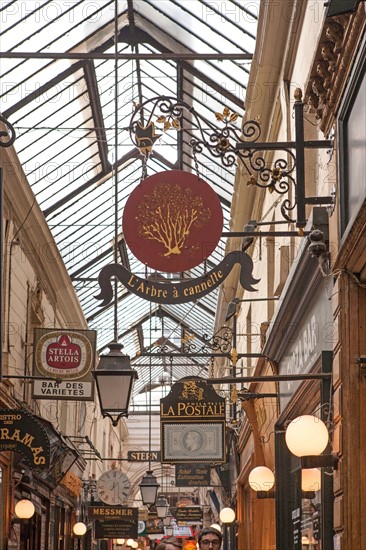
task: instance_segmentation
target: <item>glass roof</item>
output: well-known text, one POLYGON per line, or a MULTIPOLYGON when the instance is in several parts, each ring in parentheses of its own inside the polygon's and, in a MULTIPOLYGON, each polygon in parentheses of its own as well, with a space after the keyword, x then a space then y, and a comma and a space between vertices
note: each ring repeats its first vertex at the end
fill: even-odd
MULTIPOLYGON (((126 200, 142 179, 144 158, 131 140, 129 128, 131 118, 137 106, 157 96, 174 97, 193 107, 208 124, 217 124, 215 114, 227 107, 241 118, 250 67, 248 55, 254 52, 259 0, 209 2, 202 0, 113 0, 96 2, 51 0, 0 0, 0 98, 2 114, 14 125, 17 136, 14 147, 62 255, 90 327, 98 331, 98 348, 101 353, 114 338, 114 305, 101 307, 94 296, 98 293, 98 274, 104 266, 114 262, 114 241, 117 214, 119 228, 126 200), (112 169, 117 164, 117 175, 112 169)), ((139 372, 134 398, 135 409, 146 406, 146 393, 151 374, 155 393, 164 391, 171 382, 188 375, 208 376, 207 359, 181 356, 182 342, 188 336, 198 349, 206 336, 212 336, 218 291, 213 292, 193 303, 159 306, 135 296, 120 284, 118 291, 118 336, 139 372), (143 355, 163 344, 167 346, 174 358, 143 355)), ((235 170, 235 166, 227 168, 205 150, 194 158, 190 141, 199 134, 194 118, 184 113, 180 132, 173 129, 162 133, 147 163, 147 176, 169 169, 179 169, 196 172, 210 184, 220 198, 224 217, 224 231, 228 231, 235 170)), ((223 237, 207 261, 184 275, 196 278, 223 259, 225 247, 223 237)), ((153 273, 134 257, 123 240, 125 265, 135 274, 148 276, 153 273)))

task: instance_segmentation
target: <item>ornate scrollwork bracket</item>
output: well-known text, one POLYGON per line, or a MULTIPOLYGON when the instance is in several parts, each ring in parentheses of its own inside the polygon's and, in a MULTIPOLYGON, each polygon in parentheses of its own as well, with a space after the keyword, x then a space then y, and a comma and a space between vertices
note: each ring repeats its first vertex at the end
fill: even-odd
POLYGON ((0 123, 1 123, 6 127, 7 131, 1 130, 0 131, 0 147, 10 147, 14 142, 16 138, 16 134, 14 128, 6 118, 0 115, 0 123))
POLYGON ((248 175, 248 185, 254 185, 285 196, 281 206, 281 212, 285 220, 295 224, 302 229, 306 224, 305 206, 311 204, 317 205, 334 203, 334 196, 318 197, 305 197, 305 149, 332 148, 332 140, 304 140, 303 102, 301 89, 296 89, 294 109, 295 115, 295 141, 283 142, 260 142, 261 128, 257 120, 244 121, 240 130, 235 126, 239 115, 225 107, 222 113, 216 113, 216 118, 223 126, 219 128, 202 116, 190 105, 173 97, 159 96, 148 100, 136 107, 131 119, 129 128, 132 141, 145 157, 149 157, 155 142, 165 132, 171 129, 181 130, 184 126, 184 119, 189 118, 196 129, 196 134, 190 141, 194 157, 205 149, 214 157, 219 159, 225 167, 231 167, 237 162, 241 163, 248 175), (283 156, 270 164, 265 160, 265 151, 283 151, 283 156), (157 124, 159 135, 154 132, 157 124), (294 193, 289 193, 291 187, 294 193), (294 218, 292 212, 297 212, 294 218))
POLYGON ((306 225, 305 207, 310 204, 317 205, 334 204, 334 196, 305 197, 305 149, 331 149, 333 145, 333 140, 304 140, 304 104, 302 100, 302 93, 300 89, 296 89, 294 95, 295 141, 283 142, 259 142, 260 129, 255 121, 248 121, 243 124, 243 139, 237 142, 236 146, 239 155, 246 158, 252 174, 247 185, 255 185, 259 187, 266 188, 271 192, 275 191, 279 194, 287 194, 291 185, 294 191, 292 200, 288 197, 282 202, 281 212, 285 220, 295 223, 297 227, 302 228, 306 225), (272 167, 268 167, 262 153, 269 150, 282 151, 286 154, 287 158, 277 158, 272 167), (256 134, 254 140, 249 141, 245 139, 249 135, 256 134), (296 218, 292 219, 289 214, 296 209, 296 218))

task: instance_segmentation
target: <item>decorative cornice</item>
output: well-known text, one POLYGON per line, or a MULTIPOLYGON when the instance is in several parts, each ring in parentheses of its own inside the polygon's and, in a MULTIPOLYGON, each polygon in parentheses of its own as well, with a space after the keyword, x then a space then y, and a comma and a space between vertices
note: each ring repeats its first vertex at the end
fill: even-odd
POLYGON ((325 19, 323 29, 319 41, 305 94, 305 100, 311 111, 316 113, 316 117, 320 120, 320 129, 325 135, 329 135, 334 119, 334 115, 339 105, 344 87, 347 81, 362 33, 364 32, 366 21, 363 3, 361 3, 356 13, 333 17, 325 19))

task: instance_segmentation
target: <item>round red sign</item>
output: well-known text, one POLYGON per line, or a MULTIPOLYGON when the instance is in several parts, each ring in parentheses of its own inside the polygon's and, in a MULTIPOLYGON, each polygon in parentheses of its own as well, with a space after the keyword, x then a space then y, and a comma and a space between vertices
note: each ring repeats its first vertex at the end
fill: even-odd
POLYGON ((156 270, 172 273, 185 271, 198 265, 208 258, 218 244, 223 228, 223 217, 221 205, 218 196, 207 183, 195 175, 185 171, 173 170, 155 174, 143 180, 131 194, 127 201, 124 211, 122 223, 124 237, 133 254, 143 263, 156 270))

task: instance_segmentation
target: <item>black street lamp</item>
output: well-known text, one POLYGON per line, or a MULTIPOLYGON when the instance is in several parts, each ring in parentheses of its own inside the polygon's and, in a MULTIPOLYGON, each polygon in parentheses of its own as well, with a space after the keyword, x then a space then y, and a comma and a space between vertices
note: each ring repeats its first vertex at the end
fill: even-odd
POLYGON ((159 497, 156 502, 156 509, 158 517, 162 519, 166 518, 169 508, 169 504, 167 500, 164 496, 159 496, 159 497))
POLYGON ((149 507, 155 504, 156 499, 158 490, 160 486, 157 481, 156 477, 153 475, 152 470, 148 470, 145 475, 142 479, 140 485, 139 484, 143 504, 149 507))
POLYGON ((103 417, 109 417, 112 421, 113 426, 117 426, 119 419, 128 416, 128 409, 134 381, 138 378, 137 372, 131 368, 130 360, 129 356, 125 355, 121 351, 123 347, 119 342, 113 342, 108 345, 110 351, 105 355, 101 355, 97 369, 92 373, 96 383, 100 406, 103 417))

